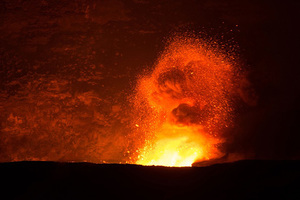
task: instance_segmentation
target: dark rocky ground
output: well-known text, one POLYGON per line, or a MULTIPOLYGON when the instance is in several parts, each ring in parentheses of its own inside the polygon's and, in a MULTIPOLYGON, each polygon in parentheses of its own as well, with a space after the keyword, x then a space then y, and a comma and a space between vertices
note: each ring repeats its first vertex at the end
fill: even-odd
POLYGON ((37 162, 26 162, 4 163, 0 164, 1 188, 1 196, 7 199, 117 199, 296 199, 300 198, 300 161, 262 161, 245 160, 240 162, 213 165, 208 167, 175 168, 163 167, 149 167, 133 165, 105 164, 77 163, 37 162))

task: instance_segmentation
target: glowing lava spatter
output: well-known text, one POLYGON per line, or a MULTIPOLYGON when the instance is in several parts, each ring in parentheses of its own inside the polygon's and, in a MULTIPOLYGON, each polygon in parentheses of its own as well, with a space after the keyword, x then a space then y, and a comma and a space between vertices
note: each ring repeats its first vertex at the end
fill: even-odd
POLYGON ((137 110, 137 114, 135 123, 138 124, 137 132, 145 138, 145 142, 144 147, 140 148, 136 161, 137 164, 148 165, 179 166, 190 166, 196 161, 202 161, 221 157, 225 154, 219 150, 218 146, 224 142, 222 135, 222 129, 230 125, 232 114, 232 96, 234 89, 235 91, 233 82, 235 74, 235 69, 228 55, 221 54, 217 49, 198 39, 183 37, 177 37, 172 40, 158 59, 153 71, 139 78, 134 103, 137 110))

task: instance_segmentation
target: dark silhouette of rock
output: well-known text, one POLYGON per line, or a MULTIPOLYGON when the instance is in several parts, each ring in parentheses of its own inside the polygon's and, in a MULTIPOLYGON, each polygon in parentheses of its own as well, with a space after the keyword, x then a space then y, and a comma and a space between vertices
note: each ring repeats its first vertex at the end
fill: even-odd
POLYGON ((274 199, 299 199, 300 195, 299 191, 300 165, 300 161, 281 161, 245 160, 232 163, 218 164, 207 167, 188 167, 178 168, 130 165, 110 164, 72 163, 42 162, 26 162, 4 163, 0 164, 1 188, 1 196, 7 199, 117 199, 274 199))

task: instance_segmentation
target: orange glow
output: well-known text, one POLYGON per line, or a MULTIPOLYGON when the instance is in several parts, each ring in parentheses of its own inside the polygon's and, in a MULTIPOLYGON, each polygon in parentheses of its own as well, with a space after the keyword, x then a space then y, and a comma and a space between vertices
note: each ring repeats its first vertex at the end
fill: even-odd
POLYGON ((175 166, 179 167, 186 166, 190 166, 197 160, 206 160, 211 157, 220 156, 216 154, 220 153, 215 149, 215 152, 212 152, 211 144, 219 143, 218 139, 210 137, 206 137, 198 132, 202 132, 201 127, 187 127, 189 126, 180 127, 172 125, 165 123, 159 132, 156 133, 156 138, 154 142, 153 146, 147 146, 143 149, 142 154, 136 164, 148 165, 152 165, 175 166))
POLYGON ((165 50, 158 59, 152 72, 147 73, 139 78, 134 99, 134 104, 137 109, 137 113, 135 123, 138 124, 136 132, 145 138, 144 146, 140 148, 136 157, 136 163, 144 165, 183 166, 190 166, 195 162, 219 158, 226 154, 218 148, 224 141, 222 134, 223 129, 231 125, 232 113, 232 97, 235 89, 233 82, 235 75, 235 70, 229 56, 221 53, 218 49, 201 40, 183 37, 177 37, 171 41, 165 50))

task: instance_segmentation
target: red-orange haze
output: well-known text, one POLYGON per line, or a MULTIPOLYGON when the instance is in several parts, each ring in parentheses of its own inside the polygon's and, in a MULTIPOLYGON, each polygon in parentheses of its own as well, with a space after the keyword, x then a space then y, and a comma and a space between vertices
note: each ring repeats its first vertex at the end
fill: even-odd
POLYGON ((144 142, 143 147, 139 149, 135 159, 135 163, 145 165, 182 166, 190 166, 195 162, 219 158, 226 154, 218 148, 225 142, 222 136, 223 129, 232 125, 233 107, 233 95, 235 90, 235 86, 234 82, 237 69, 233 63, 234 58, 219 51, 216 46, 202 40, 189 37, 175 37, 167 46, 158 59, 152 71, 140 76, 133 101, 137 111, 135 120, 137 133, 144 137, 144 142))

